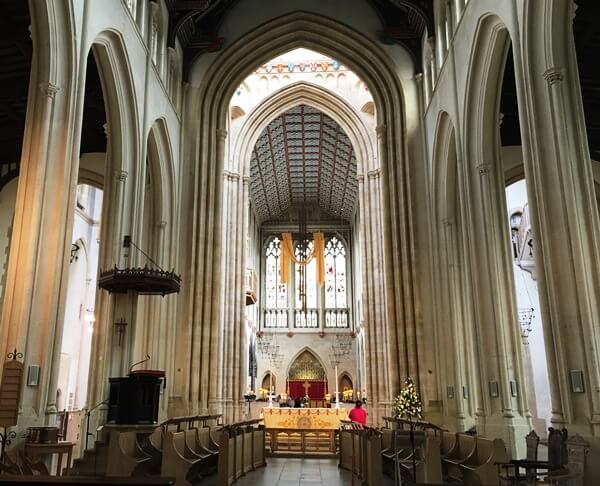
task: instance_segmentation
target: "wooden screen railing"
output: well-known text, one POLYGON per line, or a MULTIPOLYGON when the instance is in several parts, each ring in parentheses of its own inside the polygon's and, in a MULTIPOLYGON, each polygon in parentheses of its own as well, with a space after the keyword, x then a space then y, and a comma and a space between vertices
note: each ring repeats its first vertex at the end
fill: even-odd
POLYGON ((339 434, 340 453, 339 454, 339 467, 351 471, 352 475, 360 481, 360 483, 368 486, 378 486, 383 484, 383 475, 381 451, 382 449, 382 435, 379 430, 365 426, 359 428, 352 425, 342 424, 339 434))
POLYGON ((265 430, 261 419, 256 419, 223 426, 219 432, 219 453, 217 481, 218 486, 228 486, 234 483, 245 474, 258 468, 266 465, 265 456, 265 430))
POLYGON ((269 428, 267 430, 271 453, 285 452, 286 453, 298 453, 303 455, 310 454, 335 454, 337 451, 336 439, 337 429, 300 429, 278 428, 269 428))

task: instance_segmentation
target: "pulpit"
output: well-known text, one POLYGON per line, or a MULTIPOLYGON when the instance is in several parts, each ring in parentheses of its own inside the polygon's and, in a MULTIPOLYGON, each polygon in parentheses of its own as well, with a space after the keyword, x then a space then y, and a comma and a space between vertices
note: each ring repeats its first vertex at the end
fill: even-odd
POLYGON ((152 424, 158 421, 160 389, 163 384, 165 375, 164 371, 154 370, 133 371, 126 377, 119 377, 109 378, 110 387, 109 394, 108 415, 107 419, 109 423, 134 425, 135 424, 152 424))

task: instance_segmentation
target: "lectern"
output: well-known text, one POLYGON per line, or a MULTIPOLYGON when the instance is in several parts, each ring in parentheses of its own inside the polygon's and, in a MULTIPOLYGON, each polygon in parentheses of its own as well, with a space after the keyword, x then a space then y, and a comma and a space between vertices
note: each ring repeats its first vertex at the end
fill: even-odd
POLYGON ((109 396, 108 423, 133 425, 138 424, 152 424, 158 422, 160 389, 163 384, 165 375, 164 371, 156 370, 133 371, 126 377, 119 377, 109 378, 110 387, 109 396))

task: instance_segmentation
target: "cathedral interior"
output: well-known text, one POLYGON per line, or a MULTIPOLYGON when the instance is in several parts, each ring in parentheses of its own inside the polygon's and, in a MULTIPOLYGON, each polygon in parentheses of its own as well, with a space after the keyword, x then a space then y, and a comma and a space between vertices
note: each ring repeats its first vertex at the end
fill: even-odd
POLYGON ((592 0, 5 0, 0 3, 0 376, 0 484, 288 485, 349 484, 600 485, 600 399, 600 63, 600 3, 592 0))

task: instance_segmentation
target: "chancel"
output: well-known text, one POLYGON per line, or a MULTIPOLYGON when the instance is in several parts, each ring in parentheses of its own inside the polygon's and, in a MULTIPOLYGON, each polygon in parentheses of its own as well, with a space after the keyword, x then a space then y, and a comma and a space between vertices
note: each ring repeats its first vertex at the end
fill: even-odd
POLYGON ((0 354, 0 483, 43 484, 51 475, 56 484, 266 485, 313 484, 600 484, 600 348, 600 63, 600 6, 595 0, 286 0, 2 0, 0 8, 0 354))

